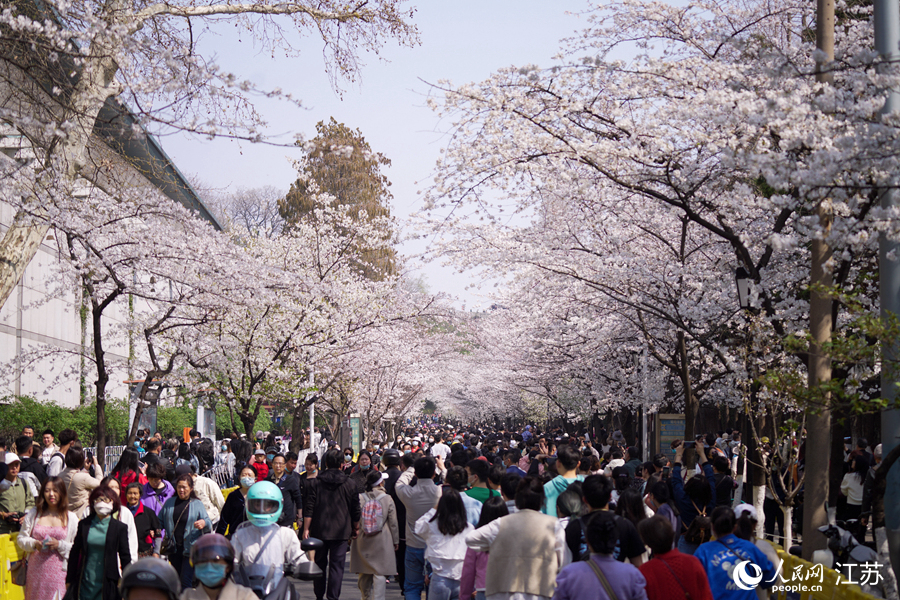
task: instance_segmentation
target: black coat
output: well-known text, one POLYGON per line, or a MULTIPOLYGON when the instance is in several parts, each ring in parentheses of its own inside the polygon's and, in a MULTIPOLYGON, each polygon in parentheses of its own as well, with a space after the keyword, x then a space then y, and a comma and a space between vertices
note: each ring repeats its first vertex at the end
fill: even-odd
MULTIPOLYGON (((151 509, 146 507, 141 503, 139 506, 138 512, 134 514, 134 518, 138 541, 138 553, 142 553, 145 555, 153 548, 153 539, 159 536, 162 528, 157 514, 151 509), (153 536, 148 535, 151 530, 155 535, 153 536)), ((123 506, 121 510, 130 510, 123 506)))
MULTIPOLYGON (((130 563, 131 557, 128 542, 128 529, 126 525, 110 516, 109 526, 104 553, 104 580, 102 588, 102 600, 119 600, 118 583, 120 578, 119 565, 117 561, 117 555, 123 570, 130 563)), ((79 598, 79 588, 83 573, 88 534, 93 516, 89 515, 78 523, 77 533, 70 552, 67 566, 66 579, 66 584, 73 588, 72 598, 79 598)))
POLYGON ((361 517, 361 509, 357 484, 344 473, 337 469, 329 469, 322 472, 315 478, 307 481, 304 491, 305 495, 303 512, 304 518, 311 518, 310 536, 327 541, 346 540, 350 538, 353 525, 358 525, 361 517))
POLYGON ((269 480, 276 484, 281 491, 283 496, 282 514, 278 521, 279 526, 291 527, 297 518, 297 510, 302 508, 301 492, 298 477, 292 474, 285 472, 281 481, 275 481, 275 477, 274 472, 270 472, 269 480))
POLYGON ((230 540, 238 526, 246 520, 245 509, 245 498, 239 489, 231 492, 226 499, 220 514, 220 519, 215 529, 215 533, 225 535, 230 540))
POLYGON ((385 490, 393 500, 396 508, 398 521, 400 525, 400 540, 405 542, 406 529, 405 525, 406 521, 406 507, 396 494, 395 488, 397 481, 402 474, 398 467, 392 466, 385 471, 389 476, 385 483, 385 490))
POLYGON ((20 460, 20 472, 29 472, 34 474, 42 485, 48 478, 48 477, 44 468, 37 459, 31 457, 27 457, 20 460))

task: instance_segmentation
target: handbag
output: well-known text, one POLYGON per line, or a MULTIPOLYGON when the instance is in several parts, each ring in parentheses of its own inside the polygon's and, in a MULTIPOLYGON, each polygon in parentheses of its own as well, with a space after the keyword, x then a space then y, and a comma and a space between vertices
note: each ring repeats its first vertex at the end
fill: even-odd
POLYGON ((25 586, 27 579, 27 572, 28 566, 27 559, 23 559, 10 563, 10 570, 12 577, 12 581, 15 585, 23 587, 25 586))
POLYGON ((190 505, 184 508, 175 524, 171 532, 166 531, 166 536, 160 546, 160 556, 169 556, 175 553, 176 549, 176 546, 174 538, 174 531, 177 530, 181 520, 190 509, 190 505))

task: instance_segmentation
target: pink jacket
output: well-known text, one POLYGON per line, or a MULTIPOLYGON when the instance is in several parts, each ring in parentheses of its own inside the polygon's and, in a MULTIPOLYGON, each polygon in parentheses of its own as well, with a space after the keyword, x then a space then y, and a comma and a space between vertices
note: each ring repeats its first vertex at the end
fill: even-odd
POLYGON ((481 591, 485 590, 485 586, 486 570, 489 556, 489 552, 476 551, 470 548, 466 551, 460 583, 460 600, 470 600, 474 596, 476 591, 481 591))

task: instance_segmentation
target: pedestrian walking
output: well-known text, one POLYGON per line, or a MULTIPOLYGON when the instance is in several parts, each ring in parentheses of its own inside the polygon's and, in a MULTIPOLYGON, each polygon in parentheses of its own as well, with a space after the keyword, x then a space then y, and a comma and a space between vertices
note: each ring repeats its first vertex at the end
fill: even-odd
POLYGON ((366 479, 366 491, 360 495, 360 501, 362 516, 361 534, 351 542, 350 557, 350 571, 359 574, 358 583, 362 600, 384 600, 385 594, 386 577, 397 573, 395 552, 399 545, 400 537, 396 506, 384 487, 389 475, 370 470, 366 479))
POLYGON ((324 547, 316 552, 315 561, 327 576, 314 580, 314 591, 317 600, 336 600, 340 597, 345 559, 350 539, 355 539, 359 532, 361 512, 357 485, 341 469, 344 458, 340 450, 333 448, 326 452, 323 461, 325 470, 309 482, 305 489, 303 517, 303 539, 314 537, 323 541, 324 547))

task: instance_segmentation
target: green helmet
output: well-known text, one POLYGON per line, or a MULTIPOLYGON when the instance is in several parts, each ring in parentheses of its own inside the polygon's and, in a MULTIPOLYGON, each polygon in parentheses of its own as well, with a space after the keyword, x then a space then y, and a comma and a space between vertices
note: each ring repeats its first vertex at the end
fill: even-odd
POLYGON ((251 486, 248 491, 246 499, 246 517, 254 525, 261 527, 277 523, 282 513, 283 497, 281 490, 271 481, 260 481, 251 486))

